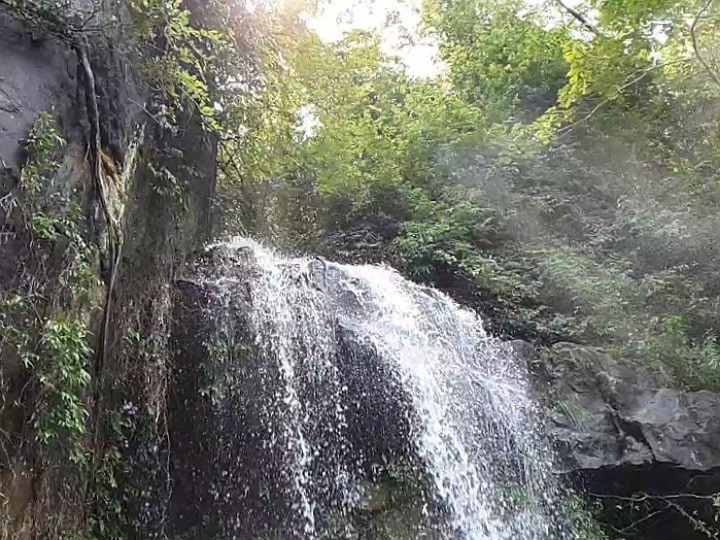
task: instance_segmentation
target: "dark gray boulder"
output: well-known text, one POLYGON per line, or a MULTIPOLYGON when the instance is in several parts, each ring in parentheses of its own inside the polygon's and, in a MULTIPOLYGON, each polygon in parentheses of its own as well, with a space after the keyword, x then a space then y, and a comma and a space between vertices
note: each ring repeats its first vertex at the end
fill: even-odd
POLYGON ((634 538, 673 539, 709 538, 702 527, 709 526, 711 533, 717 526, 717 496, 720 492, 720 395, 706 391, 689 392, 667 387, 635 361, 616 358, 597 348, 568 343, 558 343, 540 357, 524 344, 515 344, 514 349, 527 359, 536 374, 536 391, 546 405, 550 434, 556 445, 562 470, 573 478, 582 489, 604 503, 609 521, 620 530, 647 517, 641 524, 632 526, 634 538))
MULTIPOLYGON (((216 536, 253 540, 260 537, 296 538, 305 523, 299 522, 291 470, 293 466, 283 441, 285 383, 278 360, 261 348, 253 331, 252 313, 257 301, 253 284, 262 271, 251 248, 217 245, 201 252, 193 273, 175 281, 171 338, 173 354, 172 398, 169 404, 170 475, 174 486, 170 504, 171 533, 179 537, 203 539, 216 536)), ((342 268, 317 259, 309 262, 287 261, 287 270, 310 293, 326 297, 333 331, 332 360, 343 386, 345 424, 339 424, 332 407, 321 406, 331 402, 333 389, 315 381, 317 375, 303 359, 310 353, 298 335, 293 385, 311 420, 303 424, 304 436, 315 448, 323 448, 312 461, 312 495, 319 505, 317 526, 330 538, 339 538, 350 530, 364 531, 358 538, 421 538, 416 530, 431 531, 420 513, 426 501, 419 483, 406 486, 386 471, 401 462, 408 471, 413 471, 411 442, 412 418, 403 390, 371 344, 342 315, 363 307, 356 297, 343 287, 342 268), (351 512, 335 503, 343 496, 337 492, 336 474, 341 468, 364 480, 356 489, 367 497, 351 512), (382 492, 382 506, 376 499, 368 510, 364 504, 382 492)))
POLYGON ((53 110, 59 112, 70 104, 70 97, 74 92, 75 61, 69 50, 53 40, 31 41, 31 32, 7 13, 0 13, 0 50, 2 50, 2 62, 0 62, 0 157, 7 166, 19 166, 22 160, 21 149, 18 142, 25 139, 37 116, 41 112, 53 110))
POLYGON ((561 343, 554 346, 546 359, 554 403, 551 413, 553 437, 566 447, 568 459, 574 469, 589 470, 610 467, 666 464, 692 471, 707 472, 720 467, 720 395, 705 391, 691 392, 661 387, 651 375, 643 373, 638 366, 612 357, 599 349, 566 343, 561 343))

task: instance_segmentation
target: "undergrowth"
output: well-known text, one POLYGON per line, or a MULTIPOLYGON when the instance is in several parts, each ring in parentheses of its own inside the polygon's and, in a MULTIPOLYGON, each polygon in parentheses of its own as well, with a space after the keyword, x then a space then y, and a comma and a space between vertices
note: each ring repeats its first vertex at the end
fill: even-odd
POLYGON ((0 296, 3 305, 0 332, 2 339, 3 372, 14 375, 3 379, 2 395, 12 398, 2 403, 3 411, 11 417, 19 411, 18 406, 31 412, 29 429, 9 430, 5 438, 4 465, 11 470, 19 463, 31 463, 31 476, 42 480, 43 489, 55 491, 47 502, 57 498, 64 499, 63 511, 43 517, 36 526, 48 534, 71 531, 77 518, 72 513, 70 501, 80 502, 89 467, 90 445, 88 439, 90 431, 88 402, 91 379, 92 348, 90 343, 89 316, 99 308, 96 299, 100 285, 92 269, 96 256, 88 241, 86 226, 80 206, 83 194, 79 187, 72 188, 56 183, 55 179, 66 172, 59 158, 67 148, 51 113, 43 113, 38 118, 26 142, 28 161, 21 171, 19 191, 11 193, 22 227, 14 233, 24 245, 21 255, 22 272, 3 286, 0 296), (16 358, 16 368, 7 370, 6 361, 16 358))

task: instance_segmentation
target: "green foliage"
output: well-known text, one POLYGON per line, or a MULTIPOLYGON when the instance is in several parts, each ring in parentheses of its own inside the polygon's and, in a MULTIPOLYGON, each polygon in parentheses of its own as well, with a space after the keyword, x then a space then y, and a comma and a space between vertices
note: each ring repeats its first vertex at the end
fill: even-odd
POLYGON ((562 55, 563 46, 568 41, 568 31, 562 28, 548 29, 540 17, 524 9, 521 1, 493 2, 482 0, 433 0, 425 2, 425 21, 439 36, 442 55, 448 64, 453 83, 469 103, 475 103, 489 112, 495 121, 503 121, 508 114, 537 115, 556 103, 558 90, 564 86, 568 67, 562 55))
POLYGON ((602 504, 597 502, 591 503, 577 496, 570 496, 567 501, 565 510, 569 518, 571 529, 575 537, 585 540, 611 540, 611 538, 603 528, 599 519, 602 512, 602 504))
POLYGON ((21 182, 26 198, 24 210, 27 214, 30 229, 39 242, 40 252, 37 257, 44 259, 53 256, 60 250, 63 259, 62 263, 63 271, 59 277, 61 286, 66 287, 71 296, 89 302, 92 290, 99 285, 92 269, 93 254, 84 236, 83 225, 83 213, 76 199, 76 193, 63 191, 53 185, 53 178, 61 168, 61 163, 56 158, 65 146, 65 141, 59 134, 54 118, 46 111, 39 115, 27 140, 26 145, 30 158, 21 171, 21 182))
POLYGON ((440 143, 463 141, 463 134, 478 122, 480 111, 468 106, 443 84, 413 82, 401 69, 397 59, 382 52, 377 37, 356 31, 337 44, 326 45, 306 29, 293 27, 293 41, 285 42, 281 62, 276 51, 268 51, 263 68, 265 87, 253 116, 244 115, 228 125, 230 142, 224 147, 221 159, 224 176, 221 189, 224 198, 242 202, 240 213, 233 207, 231 213, 242 217, 241 229, 252 230, 262 223, 261 215, 286 214, 287 207, 278 209, 276 205, 288 196, 283 190, 286 185, 304 183, 305 193, 292 196, 298 202, 332 209, 325 225, 330 227, 349 211, 357 215, 382 211, 396 215, 422 211, 428 197, 415 184, 419 179, 432 180, 429 161, 440 143))
MULTIPOLYGON (((100 285, 94 270, 95 255, 88 242, 85 217, 80 206, 83 194, 73 186, 69 171, 59 158, 65 150, 65 143, 51 113, 42 113, 38 118, 26 141, 28 159, 21 171, 17 188, 4 199, 12 198, 19 249, 10 252, 18 261, 19 272, 0 287, 0 341, 2 345, 2 368, 0 372, 0 414, 5 422, 20 410, 30 411, 21 431, 16 431, 13 422, 0 428, 0 442, 4 450, 3 463, 10 456, 24 456, 45 472, 44 481, 58 498, 68 499, 68 507, 82 498, 82 488, 90 469, 90 421, 89 404, 92 353, 88 322, 95 308, 100 285), (12 377, 5 378, 7 368, 12 377)), ((68 534, 76 526, 61 512, 45 516, 43 523, 60 534, 68 534)))
POLYGON ((59 134, 55 119, 49 112, 43 111, 38 116, 26 141, 26 147, 30 155, 28 162, 22 170, 22 182, 27 194, 33 198, 39 197, 46 188, 50 177, 58 171, 60 165, 56 160, 58 153, 65 145, 67 141, 59 134))
POLYGON ((212 72, 211 65, 218 51, 230 47, 218 30, 199 27, 192 22, 190 11, 184 7, 183 0, 132 0, 130 6, 133 17, 132 29, 140 46, 151 47, 158 52, 149 56, 142 62, 141 70, 152 84, 157 99, 162 105, 158 108, 157 119, 170 128, 175 129, 178 121, 177 112, 185 110, 199 114, 203 119, 207 129, 219 129, 206 77, 212 72))
POLYGON ((78 466, 85 467, 87 458, 83 443, 87 430, 88 411, 85 404, 85 395, 90 383, 89 362, 92 351, 88 344, 87 331, 82 323, 59 318, 47 321, 39 340, 39 350, 26 365, 40 385, 35 412, 35 430, 38 441, 52 450, 54 455, 65 455, 78 466))
POLYGON ((397 249, 410 274, 424 281, 432 281, 442 271, 458 272, 484 291, 502 297, 519 299, 533 297, 536 293, 533 282, 519 272, 514 271, 510 262, 493 254, 507 237, 503 220, 496 209, 469 202, 459 202, 445 209, 437 209, 430 218, 422 222, 411 221, 404 224, 403 230, 396 240, 397 249))
POLYGON ((413 278, 441 286, 485 313, 503 333, 550 342, 565 338, 607 347, 691 388, 719 388, 714 336, 720 333, 717 269, 720 224, 715 216, 720 199, 718 138, 720 119, 714 104, 719 90, 713 44, 720 25, 718 13, 704 2, 672 0, 645 2, 580 2, 574 16, 552 1, 545 11, 513 1, 427 0, 422 11, 427 31, 436 38, 448 72, 433 79, 417 80, 407 76, 399 59, 385 53, 378 35, 355 31, 336 43, 323 43, 298 19, 303 7, 270 15, 273 38, 261 50, 262 90, 227 118, 226 145, 221 152, 221 198, 229 216, 223 221, 233 230, 278 237, 286 245, 354 259, 382 259, 399 265, 413 278), (598 17, 581 24, 576 17, 596 8, 598 17))
POLYGON ((567 417, 574 425, 578 429, 582 431, 587 431, 587 412, 581 407, 569 401, 561 401, 556 403, 554 409, 559 413, 567 417))
POLYGON ((656 331, 648 336, 645 341, 641 343, 639 352, 642 358, 654 363, 657 368, 671 380, 681 380, 692 389, 711 388, 715 389, 720 388, 720 347, 715 336, 707 336, 696 343, 688 335, 688 328, 680 316, 670 315, 663 318, 659 323, 656 331))
POLYGON ((38 118, 26 142, 29 160, 20 173, 25 199, 22 208, 36 244, 32 257, 37 269, 43 272, 53 261, 62 269, 55 276, 57 287, 53 292, 54 301, 48 304, 42 291, 17 289, 5 292, 3 315, 3 335, 13 347, 23 367, 30 387, 34 387, 34 403, 33 425, 36 439, 41 446, 45 459, 60 464, 71 462, 81 469, 86 466, 85 439, 87 432, 88 411, 86 407, 86 396, 90 381, 89 365, 91 353, 87 328, 84 323, 71 316, 60 315, 64 301, 87 302, 97 281, 91 268, 92 254, 84 238, 82 228, 82 213, 71 195, 53 187, 53 179, 62 167, 56 159, 65 144, 51 115, 43 112, 38 118), (51 315, 40 315, 47 309, 51 315))
POLYGON ((457 267, 470 276, 479 276, 485 273, 482 269, 487 269, 489 258, 484 258, 480 249, 490 250, 499 244, 503 236, 503 224, 501 218, 496 210, 466 202, 461 202, 444 210, 438 209, 432 219, 424 222, 409 222, 404 225, 404 233, 397 241, 399 250, 413 270, 421 277, 430 277, 437 266, 457 267))

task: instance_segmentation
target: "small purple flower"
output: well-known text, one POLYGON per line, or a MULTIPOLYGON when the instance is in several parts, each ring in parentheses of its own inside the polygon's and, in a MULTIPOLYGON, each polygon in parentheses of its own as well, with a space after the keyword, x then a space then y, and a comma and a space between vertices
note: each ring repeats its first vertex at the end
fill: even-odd
POLYGON ((138 408, 132 402, 128 402, 123 406, 122 411, 125 413, 130 416, 136 416, 138 412, 138 408))

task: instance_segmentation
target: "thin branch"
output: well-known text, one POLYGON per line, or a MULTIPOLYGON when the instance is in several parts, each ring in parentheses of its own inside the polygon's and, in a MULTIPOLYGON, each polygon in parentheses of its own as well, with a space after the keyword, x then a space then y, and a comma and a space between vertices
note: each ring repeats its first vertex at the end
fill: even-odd
POLYGON ((143 110, 159 127, 164 128, 165 126, 157 117, 157 116, 148 110, 145 104, 131 98, 127 98, 127 100, 133 103, 143 110))
MULTIPOLYGON (((655 65, 643 71, 640 75, 621 86, 617 90, 618 94, 635 84, 639 82, 652 72, 669 66, 688 62, 692 60, 690 57, 655 65)), ((588 120, 604 106, 612 100, 610 98, 606 98, 596 105, 589 113, 578 120, 560 129, 558 134, 564 134, 576 127, 580 124, 588 120)))
POLYGON ((695 55, 715 84, 720 88, 720 75, 712 68, 703 55, 700 50, 697 37, 697 30, 700 19, 706 13, 715 0, 707 0, 696 16, 690 28, 692 44, 695 55))
POLYGON ((665 503, 665 507, 651 513, 639 520, 620 530, 614 529, 619 533, 623 533, 667 510, 673 509, 683 516, 692 525, 694 529, 713 540, 718 540, 718 533, 711 530, 706 523, 691 514, 675 501, 682 499, 693 499, 707 501, 715 504, 720 494, 703 495, 688 493, 665 495, 651 495, 646 493, 642 493, 629 497, 614 495, 589 493, 588 495, 592 497, 619 500, 632 502, 657 501, 661 501, 665 503))
POLYGON ((567 5, 561 0, 554 0, 560 6, 567 12, 576 20, 583 26, 592 33, 596 35, 600 35, 598 31, 594 26, 590 24, 586 17, 572 7, 567 5))
POLYGON ((604 494, 588 493, 589 497, 623 500, 633 502, 642 502, 650 500, 660 500, 665 501, 673 499, 681 499, 685 498, 714 501, 720 494, 702 495, 689 493, 665 495, 654 495, 643 493, 629 497, 609 494, 604 494))
POLYGON ((93 3, 93 8, 88 14, 82 21, 81 28, 85 29, 90 21, 92 19, 99 15, 101 10, 101 6, 97 3, 93 3))
POLYGON ((713 540, 718 540, 718 533, 711 530, 704 522, 688 513, 686 510, 679 505, 673 502, 668 502, 669 506, 676 510, 679 513, 688 520, 696 531, 701 532, 709 538, 713 540))
POLYGON ((653 512, 634 522, 626 526, 621 529, 616 529, 615 527, 611 527, 618 533, 623 534, 631 530, 641 524, 668 510, 672 506, 670 502, 667 502, 665 507, 653 512))

